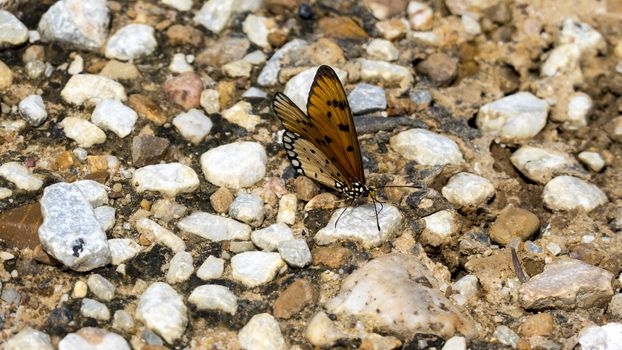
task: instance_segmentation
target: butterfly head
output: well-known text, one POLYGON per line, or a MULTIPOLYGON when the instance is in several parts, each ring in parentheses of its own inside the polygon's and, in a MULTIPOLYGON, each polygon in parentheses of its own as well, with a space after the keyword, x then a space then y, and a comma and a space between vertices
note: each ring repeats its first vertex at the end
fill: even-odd
POLYGON ((348 198, 353 199, 361 197, 365 197, 373 193, 373 189, 363 183, 357 181, 353 181, 351 186, 348 186, 340 182, 336 182, 335 188, 348 198))

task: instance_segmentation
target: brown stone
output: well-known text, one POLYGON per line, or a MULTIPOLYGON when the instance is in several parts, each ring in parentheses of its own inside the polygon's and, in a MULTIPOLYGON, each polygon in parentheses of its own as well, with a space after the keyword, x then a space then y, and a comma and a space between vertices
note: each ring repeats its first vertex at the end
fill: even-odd
POLYGON ((100 155, 96 156, 87 156, 87 164, 89 171, 89 173, 94 173, 103 172, 108 170, 108 156, 103 155, 100 155))
POLYGON ((312 251, 312 265, 317 266, 325 267, 331 269, 336 269, 345 265, 349 262, 352 256, 352 252, 348 249, 343 247, 318 247, 312 251))
POLYGON ((229 207, 233 201, 234 198, 230 190, 225 187, 221 187, 210 196, 210 203, 213 209, 218 213, 225 213, 228 211, 229 207))
POLYGON ((203 34, 200 30, 188 25, 182 25, 176 24, 169 27, 166 33, 168 39, 171 46, 179 46, 187 44, 195 47, 199 47, 203 42, 203 34))
POLYGON ((337 207, 337 203, 338 199, 337 196, 331 193, 325 192, 326 193, 321 193, 312 198, 305 206, 304 210, 307 211, 315 209, 332 209, 337 207))
POLYGON ((401 348, 402 342, 395 337, 391 336, 382 336, 378 334, 372 333, 368 333, 362 340, 359 350, 388 350, 401 348))
POLYGON ((54 163, 55 167, 55 169, 60 170, 66 170, 72 167, 74 163, 73 155, 71 151, 65 151, 60 154, 57 157, 54 163))
POLYGON ((310 59, 313 64, 319 65, 323 64, 330 65, 340 64, 345 63, 345 58, 343 50, 332 40, 328 38, 321 38, 312 44, 308 49, 308 54, 310 59))
POLYGON ((264 5, 266 9, 272 13, 277 15, 281 15, 288 11, 294 11, 299 5, 299 0, 266 0, 264 5))
POLYGON ((319 189, 315 182, 308 178, 304 176, 298 176, 294 181, 295 186, 297 195, 299 199, 306 201, 310 200, 318 194, 319 189))
POLYGON ((216 90, 219 94, 219 100, 220 108, 223 109, 230 107, 232 105, 234 94, 236 90, 236 86, 234 81, 222 80, 216 86, 216 90))
POLYGON ((443 53, 434 53, 421 62, 416 66, 416 70, 421 74, 426 76, 438 86, 446 86, 450 84, 454 81, 457 75, 458 67, 458 59, 455 58, 443 53))
POLYGON ((250 41, 245 38, 238 38, 224 37, 213 43, 206 45, 207 48, 197 55, 196 60, 196 64, 203 65, 220 66, 243 58, 246 54, 250 46, 250 41))
POLYGON ((280 294, 273 305, 273 312, 275 317, 284 319, 288 319, 300 312, 306 307, 314 304, 317 302, 318 294, 312 283, 304 279, 298 279, 280 294))
POLYGON ((133 166, 140 167, 147 165, 159 163, 163 158, 166 151, 170 143, 167 139, 149 135, 140 135, 133 138, 131 152, 132 156, 133 166))
POLYGON ((99 75, 101 75, 117 81, 131 81, 140 78, 140 73, 135 65, 131 63, 127 62, 120 62, 115 60, 111 60, 104 65, 101 71, 97 70, 95 71, 99 71, 99 75))
POLYGON ((283 46, 286 42, 288 37, 286 32, 282 30, 277 30, 270 33, 269 32, 268 39, 267 37, 269 43, 273 48, 277 48, 283 46))
POLYGON ((540 313, 528 316, 524 319, 519 328, 519 332, 522 336, 526 337, 530 337, 535 335, 542 336, 547 336, 551 334, 553 330, 554 322, 553 316, 547 313, 540 313))
POLYGON ((84 176, 84 179, 91 180, 104 184, 106 183, 110 175, 107 171, 100 171, 98 172, 92 172, 84 176))
POLYGON ((38 202, 35 202, 0 213, 0 239, 7 243, 12 247, 19 249, 23 249, 28 248, 34 250, 39 243, 38 228, 44 222, 41 213, 41 208, 38 202))
POLYGON ((319 20, 318 26, 320 33, 336 39, 367 40, 368 35, 362 27, 355 21, 351 17, 340 16, 338 17, 324 17, 319 20))
POLYGON ((171 78, 166 81, 164 85, 164 91, 167 98, 172 102, 182 107, 183 109, 188 110, 192 108, 196 108, 200 106, 200 96, 204 86, 203 82, 199 76, 192 72, 187 72, 171 78))
POLYGON ((540 226, 539 218, 534 214, 524 209, 512 207, 505 207, 489 228, 489 237, 495 242, 504 245, 510 242, 512 238, 517 237, 524 241, 529 239, 536 233, 540 226))
POLYGON ((153 122, 157 125, 163 125, 167 120, 166 116, 159 105, 152 99, 146 96, 138 94, 134 94, 129 96, 128 103, 131 108, 139 115, 139 117, 147 119, 153 122))

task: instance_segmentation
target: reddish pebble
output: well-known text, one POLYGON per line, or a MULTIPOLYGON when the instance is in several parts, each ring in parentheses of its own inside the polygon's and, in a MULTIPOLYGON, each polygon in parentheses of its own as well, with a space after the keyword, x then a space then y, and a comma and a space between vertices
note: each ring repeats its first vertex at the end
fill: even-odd
POLYGON ((164 86, 164 90, 166 95, 169 100, 187 110, 199 107, 200 103, 200 96, 203 89, 204 88, 203 83, 199 76, 191 72, 187 72, 171 78, 167 80, 164 86))

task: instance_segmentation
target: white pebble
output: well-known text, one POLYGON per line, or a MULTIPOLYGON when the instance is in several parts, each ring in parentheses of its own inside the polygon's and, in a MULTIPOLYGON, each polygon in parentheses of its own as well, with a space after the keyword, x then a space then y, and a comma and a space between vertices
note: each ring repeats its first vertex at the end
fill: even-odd
POLYGON ((243 284, 247 287, 252 288, 272 281, 278 272, 285 266, 285 262, 283 261, 278 253, 252 251, 250 252, 245 252, 235 255, 231 260, 232 275, 233 279, 243 284))
POLYGON ((270 49, 271 47, 268 41, 268 36, 277 26, 276 22, 272 18, 268 18, 261 16, 257 16, 253 14, 249 14, 244 21, 242 25, 242 29, 252 43, 264 49, 270 49))
POLYGON ((186 249, 184 241, 172 232, 159 225, 154 221, 144 217, 136 222, 136 228, 139 233, 147 236, 148 239, 165 246, 176 252, 182 251, 186 249))
POLYGON ((215 257, 210 255, 197 270, 196 274, 199 279, 204 280, 208 280, 221 278, 224 270, 224 266, 225 260, 220 258, 215 257))
POLYGON ((202 155, 200 161, 203 172, 207 180, 216 186, 237 189, 251 186, 263 178, 266 171, 267 156, 264 148, 261 144, 254 142, 237 142, 216 147, 209 150, 202 155))
POLYGON ((309 247, 304 239, 292 239, 279 242, 278 247, 278 251, 282 258, 286 263, 290 266, 301 268, 306 266, 310 264, 312 260, 312 256, 309 247))
POLYGON ((222 70, 225 75, 232 78, 248 78, 251 76, 252 66, 250 62, 243 60, 235 60, 237 61, 230 62, 222 66, 222 70))
POLYGON ((200 104, 206 113, 210 114, 214 114, 220 112, 219 94, 217 90, 211 89, 207 89, 202 91, 200 98, 200 104))
POLYGON ((125 101, 127 97, 124 86, 119 83, 111 79, 99 75, 87 74, 77 74, 70 78, 61 92, 61 95, 66 102, 77 105, 89 104, 94 105, 107 98, 125 101))
POLYGON ((599 152, 593 152, 585 151, 578 154, 578 159, 589 167, 592 171, 596 172, 600 172, 605 166, 605 161, 602 157, 599 152))
POLYGON ((267 313, 261 313, 253 316, 245 326, 238 332, 238 340, 242 348, 247 349, 280 350, 287 349, 286 344, 277 321, 273 316, 267 313))
POLYGON ((459 232, 460 228, 458 220, 458 215, 452 210, 446 209, 427 216, 422 219, 425 223, 425 228, 421 236, 422 243, 428 245, 436 247, 451 242, 452 238, 459 232))
POLYGON ((121 138, 128 136, 132 132, 138 117, 137 113, 133 109, 114 99, 105 99, 98 103, 91 116, 91 121, 100 128, 111 131, 121 138))
POLYGON ((231 107, 227 109, 222 112, 222 117, 228 121, 232 123, 240 126, 250 131, 254 130, 257 124, 261 123, 261 118, 257 115, 252 114, 252 105, 245 101, 240 101, 231 107))
POLYGON ((74 287, 72 291, 72 298, 77 299, 85 298, 88 292, 88 287, 87 283, 81 280, 78 280, 74 285, 74 287))
POLYGON ((97 219, 100 223, 104 231, 108 231, 114 227, 115 223, 115 214, 116 210, 114 207, 106 206, 99 206, 101 207, 94 208, 94 212, 97 219))
POLYGON ((576 92, 571 95, 568 101, 567 109, 567 113, 557 117, 556 120, 564 122, 566 127, 570 129, 577 129, 588 125, 588 116, 593 107, 593 101, 590 96, 582 92, 576 92))
POLYGON ((284 223, 292 226, 295 222, 297 205, 297 198, 296 194, 289 193, 284 195, 283 195, 279 201, 279 207, 277 215, 277 223, 284 223))
POLYGON ((256 50, 244 56, 243 59, 244 60, 252 64, 253 65, 259 65, 265 63, 266 59, 266 55, 260 50, 256 50))
POLYGON ((90 203, 93 208, 108 204, 108 200, 107 187, 93 180, 81 180, 71 183, 79 189, 85 199, 90 203))
POLYGON ((149 165, 138 169, 133 173, 132 182, 138 192, 151 191, 159 192, 172 197, 180 193, 194 192, 198 188, 200 183, 197 175, 193 169, 180 163, 170 163, 164 164, 149 165))
POLYGON ((579 22, 571 18, 565 18, 562 22, 560 35, 559 36, 559 44, 574 44, 578 46, 582 52, 591 51, 594 53, 598 50, 603 50, 607 46, 602 34, 597 31, 588 24, 583 22, 579 22))
POLYGON ((442 189, 443 196, 451 203, 459 206, 472 207, 476 207, 484 204, 495 195, 495 190, 494 185, 487 179, 483 177, 465 172, 461 172, 451 177, 446 185, 442 189))
POLYGON ((556 47, 550 51, 546 60, 541 67, 541 75, 545 77, 550 77, 573 72, 579 69, 579 63, 581 55, 581 50, 579 46, 575 44, 564 44, 556 47))
POLYGON ((513 153, 510 159, 513 165, 524 175, 530 179, 539 183, 544 184, 557 175, 569 174, 578 175, 587 175, 575 159, 571 157, 568 153, 552 149, 530 146, 524 146, 513 153))
POLYGON ((219 310, 235 316, 237 309, 237 297, 227 287, 219 285, 203 285, 194 289, 188 298, 189 302, 197 306, 198 310, 219 310))
POLYGON ((361 65, 361 79, 363 82, 374 83, 383 83, 387 87, 399 87, 401 92, 410 88, 414 82, 414 78, 410 70, 403 66, 382 61, 362 59, 358 59, 361 65))
POLYGON ((352 338, 347 334, 346 334, 337 328, 335 324, 324 311, 320 311, 310 320, 305 333, 305 338, 313 345, 319 347, 325 347, 333 345, 337 340, 352 338))
POLYGON ((43 181, 39 178, 31 173, 29 169, 17 162, 10 162, 0 165, 0 176, 13 183, 19 189, 27 191, 36 191, 40 189, 43 185, 43 181))
POLYGON ((157 42, 154 33, 154 28, 149 25, 132 23, 121 28, 109 38, 106 46, 105 53, 106 57, 125 61, 147 56, 154 52, 157 47, 157 42))
POLYGON ((112 257, 112 265, 119 265, 126 262, 130 260, 134 257, 141 251, 141 247, 138 243, 131 239, 125 238, 116 238, 108 240, 112 257))
POLYGON ((106 141, 106 134, 98 127, 92 123, 86 120, 74 117, 66 117, 60 124, 63 128, 65 135, 69 138, 74 140, 80 147, 87 148, 97 144, 100 144, 106 141))
POLYGON ((30 125, 35 126, 39 126, 45 121, 47 117, 47 113, 44 102, 41 96, 37 95, 30 95, 23 99, 18 105, 20 114, 30 125))
POLYGON ((431 29, 433 24, 433 11, 430 6, 424 3, 416 1, 410 1, 407 8, 408 19, 412 30, 416 31, 420 31, 427 30, 431 29))
POLYGON ((81 306, 80 311, 83 317, 95 318, 93 319, 99 320, 106 321, 110 319, 110 312, 107 306, 104 304, 95 300, 87 298, 83 298, 81 306))
POLYGON ((191 10, 193 4, 193 0, 162 0, 162 3, 166 5, 170 6, 180 11, 187 11, 191 10))
POLYGON ((115 294, 115 287, 112 283, 102 276, 98 274, 91 274, 88 279, 87 282, 90 291, 100 300, 109 301, 113 299, 115 294))
POLYGON ((83 73, 82 72, 84 68, 84 62, 83 58, 79 55, 75 55, 75 56, 71 63, 70 64, 68 70, 67 68, 67 73, 71 75, 75 75, 81 73, 83 73))
POLYGON ((229 207, 229 215, 236 220, 246 223, 254 227, 260 226, 264 219, 265 213, 263 200, 257 194, 244 194, 244 193, 237 196, 229 207))
POLYGON ((178 73, 193 72, 194 70, 192 66, 188 62, 185 55, 182 53, 177 53, 175 54, 174 54, 170 64, 169 65, 169 70, 174 73, 178 73))
POLYGON ((182 336, 188 323, 188 310, 183 301, 183 296, 179 294, 168 284, 161 282, 155 282, 148 287, 141 295, 136 309, 136 315, 137 319, 143 322, 147 328, 155 332, 171 345, 174 342, 182 336))
POLYGON ((217 34, 225 28, 234 10, 237 1, 229 0, 210 0, 205 2, 194 18, 194 22, 198 23, 214 33, 217 34))
POLYGON ((112 327, 118 330, 127 332, 131 331, 134 326, 134 321, 131 315, 127 312, 123 310, 116 310, 113 316, 113 320, 112 327))
POLYGON ((190 253, 183 251, 178 251, 173 257, 170 262, 169 269, 166 276, 166 279, 169 284, 174 284, 178 283, 183 282, 189 279, 194 270, 192 255, 190 253))
POLYGON ((367 45, 366 52, 371 58, 380 60, 385 61, 395 61, 399 56, 399 51, 390 41, 383 39, 372 39, 367 45))
POLYGON ((467 349, 466 342, 466 338, 461 336, 453 336, 446 341, 441 350, 465 350, 467 349))
POLYGON ((9 12, 4 10, 0 10, 0 48, 4 48, 8 46, 17 46, 22 44, 26 42, 29 38, 28 33, 28 28, 18 19, 14 15, 9 12))
POLYGON ((477 276, 473 275, 474 274, 470 274, 464 276, 455 282, 452 287, 452 292, 454 292, 464 296, 470 298, 474 296, 478 293, 479 289, 479 282, 477 276))
POLYGON ((603 204, 608 201, 607 196, 596 186, 578 178, 570 176, 558 176, 547 183, 544 188, 543 195, 544 204, 549 208, 555 210, 565 210, 582 209, 586 211, 590 211, 603 204))
POLYGON ((449 164, 458 165, 463 164, 464 160, 461 152, 457 144, 452 140, 445 136, 423 129, 411 129, 399 133, 390 139, 391 147, 405 158, 414 160, 418 163, 424 165, 445 165, 449 164))
POLYGON ((611 322, 602 326, 592 325, 586 327, 579 332, 578 341, 582 349, 607 350, 619 350, 622 343, 622 323, 611 322))
POLYGON ((254 231, 251 235, 251 239, 255 245, 265 251, 273 251, 277 250, 279 243, 283 241, 291 240, 294 238, 292 230, 286 225, 282 223, 277 223, 262 229, 254 231))
POLYGON ((4 350, 23 350, 27 349, 34 350, 53 350, 54 348, 51 343, 49 335, 43 332, 34 329, 27 326, 18 333, 6 341, 4 345, 4 350))
POLYGON ((187 112, 179 114, 174 118, 172 123, 184 138, 196 145, 201 143, 209 133, 213 125, 212 121, 201 111, 193 108, 187 112))
POLYGON ((131 349, 126 340, 121 336, 115 333, 100 328, 86 327, 75 333, 68 333, 58 344, 58 350, 74 350, 78 349, 99 350, 129 350, 131 349))
POLYGON ((478 128, 488 135, 500 136, 504 140, 523 140, 531 138, 538 134, 546 125, 549 106, 544 100, 540 99, 528 92, 521 92, 507 96, 481 107, 478 113, 476 121, 478 128))
POLYGON ((184 218, 177 223, 178 228, 182 230, 199 236, 212 241, 237 240, 249 240, 251 231, 250 226, 231 219, 216 215, 203 212, 195 212, 184 218))

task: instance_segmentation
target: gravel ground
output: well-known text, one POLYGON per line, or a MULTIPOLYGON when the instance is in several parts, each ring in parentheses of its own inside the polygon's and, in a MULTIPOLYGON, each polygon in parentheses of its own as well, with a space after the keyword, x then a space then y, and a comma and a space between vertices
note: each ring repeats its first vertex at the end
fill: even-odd
POLYGON ((116 1, 94 0, 0 0, 0 341, 6 349, 357 349, 622 349, 622 110, 622 7, 617 0, 441 0, 417 1, 397 0, 172 0, 116 1), (365 199, 344 210, 349 203, 337 193, 295 173, 282 148, 282 127, 269 106, 274 92, 282 91, 304 109, 315 71, 321 65, 331 65, 344 84, 356 124, 368 186, 415 185, 378 189, 378 231, 374 207, 365 199))

